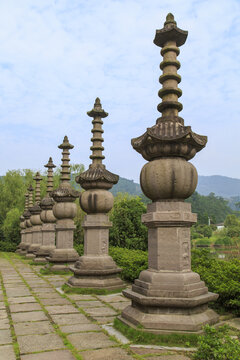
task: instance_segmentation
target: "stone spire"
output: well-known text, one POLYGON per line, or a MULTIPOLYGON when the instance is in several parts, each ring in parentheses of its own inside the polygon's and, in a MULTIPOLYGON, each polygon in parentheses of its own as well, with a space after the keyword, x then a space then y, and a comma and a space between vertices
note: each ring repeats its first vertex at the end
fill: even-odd
POLYGON ((185 43, 188 32, 178 28, 175 20, 173 14, 168 14, 163 29, 157 30, 154 40, 154 44, 162 48, 161 53, 163 60, 160 64, 160 68, 163 72, 159 79, 162 86, 158 94, 162 100, 158 107, 158 111, 162 113, 162 117, 158 118, 155 125, 147 129, 143 135, 131 140, 133 148, 141 154, 146 160, 150 161, 162 157, 181 157, 189 160, 195 156, 196 152, 200 151, 207 144, 207 137, 197 134, 192 131, 190 126, 184 126, 184 120, 177 115, 182 109, 182 104, 177 100, 182 94, 182 90, 177 87, 181 80, 181 76, 176 72, 180 67, 180 62, 176 59, 180 51, 179 47, 185 43))
POLYGON ((61 172, 61 176, 60 181, 61 179, 61 184, 65 184, 69 183, 70 179, 70 166, 69 164, 70 160, 69 156, 70 154, 69 150, 74 148, 74 146, 70 144, 67 136, 65 136, 62 144, 59 145, 58 148, 63 150, 62 153, 62 163, 61 168, 62 168, 61 172))
POLYGON ((103 121, 100 119, 108 116, 108 113, 103 110, 102 107, 101 103, 99 98, 97 97, 95 101, 94 106, 92 110, 87 112, 87 115, 94 118, 92 122, 93 126, 92 132, 93 136, 91 140, 93 144, 90 149, 92 150, 92 154, 89 159, 92 159, 92 163, 93 165, 102 164, 102 160, 106 157, 105 156, 101 154, 104 149, 105 148, 101 145, 104 140, 102 137, 103 132, 104 132, 102 129, 103 121))
POLYGON ((35 194, 35 203, 38 204, 40 203, 41 198, 40 193, 41 195, 40 188, 40 183, 42 180, 42 179, 39 172, 38 171, 33 179, 33 181, 34 179, 36 183, 35 194))
POLYGON ((34 190, 31 184, 28 188, 28 192, 29 196, 28 201, 28 209, 30 209, 33 205, 33 192, 34 190))
POLYGON ((122 280, 116 276, 122 271, 115 263, 108 253, 109 233, 109 228, 113 225, 109 220, 108 212, 112 209, 114 200, 112 193, 108 191, 112 186, 118 182, 119 176, 106 170, 105 166, 101 162, 105 158, 102 154, 103 148, 102 144, 103 140, 102 135, 103 131, 102 127, 103 123, 102 118, 109 116, 102 108, 99 98, 96 98, 93 109, 87 113, 89 117, 93 117, 93 127, 92 131, 93 135, 91 139, 92 143, 91 149, 93 154, 89 157, 92 161, 88 170, 76 177, 76 182, 80 184, 86 191, 82 192, 79 199, 81 207, 87 214, 82 225, 84 229, 84 253, 71 269, 75 275, 69 279, 67 283, 68 285, 81 288, 84 287, 112 290, 124 287, 122 280))
POLYGON ((87 113, 88 116, 93 117, 93 122, 92 120, 93 128, 91 131, 93 133, 93 137, 91 138, 92 144, 91 148, 92 152, 90 159, 92 160, 92 164, 89 165, 89 169, 76 177, 76 182, 80 184, 85 190, 93 188, 109 189, 118 182, 119 176, 112 173, 108 171, 102 163, 102 160, 106 157, 101 153, 104 149, 102 143, 104 140, 102 136, 103 132, 104 132, 102 128, 103 123, 102 118, 108 117, 108 113, 103 110, 101 103, 99 98, 97 97, 95 101, 93 109, 87 113))
POLYGON ((53 168, 57 167, 53 164, 52 157, 49 157, 49 160, 47 164, 43 166, 46 167, 48 169, 47 172, 47 197, 50 197, 50 193, 53 191, 53 168))
POLYGON ((25 196, 25 205, 23 215, 24 217, 27 212, 29 207, 29 194, 27 191, 24 196, 25 196))

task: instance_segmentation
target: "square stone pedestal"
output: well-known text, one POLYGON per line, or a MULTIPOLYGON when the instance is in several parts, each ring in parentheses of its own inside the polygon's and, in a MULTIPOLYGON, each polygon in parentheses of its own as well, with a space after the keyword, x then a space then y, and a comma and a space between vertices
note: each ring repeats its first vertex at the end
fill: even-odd
POLYGON ((32 227, 32 243, 29 247, 26 256, 27 259, 33 259, 36 257, 36 253, 37 251, 40 247, 42 243, 42 226, 40 225, 36 225, 32 227))
POLYGON ((74 264, 79 258, 79 255, 73 247, 73 233, 76 225, 69 225, 63 222, 62 224, 56 224, 56 248, 51 251, 49 257, 46 258, 49 263, 45 266, 48 268, 51 267, 51 270, 58 271, 65 271, 69 270, 69 266, 74 264))
POLYGON ((218 320, 218 315, 212 310, 208 308, 208 302, 216 300, 218 295, 209 292, 203 281, 201 281, 199 275, 191 271, 191 256, 190 227, 196 220, 196 215, 191 213, 191 204, 178 201, 164 201, 149 204, 147 213, 142 216, 142 221, 149 228, 148 235, 149 268, 141 272, 138 279, 133 283, 132 290, 124 290, 123 293, 126 297, 132 300, 132 305, 123 310, 121 317, 122 321, 133 326, 141 325, 143 330, 156 333, 175 332, 199 332, 204 324, 215 324, 218 320))
POLYGON ((55 248, 55 224, 53 223, 46 223, 42 225, 42 244, 38 250, 37 250, 35 259, 34 260, 35 263, 47 263, 46 256, 47 258, 50 254, 55 248))
POLYGON ((124 283, 118 276, 121 271, 113 260, 108 254, 109 233, 109 229, 112 225, 107 214, 87 214, 83 223, 84 233, 84 255, 76 262, 74 267, 70 267, 70 269, 75 275, 69 279, 67 283, 69 286, 83 288, 90 288, 112 290, 124 288, 124 283))
POLYGON ((32 227, 30 227, 25 229, 25 241, 21 246, 21 252, 20 254, 24 256, 27 254, 28 250, 32 243, 32 227))

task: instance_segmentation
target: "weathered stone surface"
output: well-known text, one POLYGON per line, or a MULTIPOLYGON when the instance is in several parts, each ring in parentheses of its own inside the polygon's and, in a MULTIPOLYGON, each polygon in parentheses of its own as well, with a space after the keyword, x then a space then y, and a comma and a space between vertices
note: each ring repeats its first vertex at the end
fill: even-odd
POLYGON ((54 334, 47 334, 45 335, 32 335, 18 336, 18 341, 21 355, 22 354, 30 353, 34 352, 48 350, 52 350, 64 348, 64 345, 61 338, 58 335, 54 334))
POLYGON ((100 324, 104 324, 113 323, 115 318, 115 315, 114 317, 112 316, 107 316, 109 317, 103 316, 93 316, 94 319, 100 324))
POLYGON ((8 298, 8 302, 11 304, 15 304, 28 303, 32 303, 36 302, 35 298, 32 296, 26 296, 24 297, 10 297, 8 298))
POLYGON ((20 322, 35 321, 48 320, 48 319, 44 313, 45 312, 39 311, 31 311, 31 312, 13 313, 12 316, 13 322, 20 322))
POLYGON ((120 295, 98 295, 97 297, 102 300, 109 303, 118 302, 127 302, 130 300, 126 299, 122 294, 120 295))
POLYGON ((72 334, 68 335, 68 338, 71 343, 79 350, 88 349, 95 349, 107 347, 116 345, 116 343, 115 342, 110 340, 105 334, 101 333, 75 333, 77 334, 72 334))
POLYGON ((101 331, 101 329, 98 325, 90 323, 85 324, 81 323, 82 324, 78 324, 64 325, 60 326, 61 331, 62 331, 65 333, 74 333, 78 332, 95 331, 101 331))
POLYGON ((46 310, 52 315, 53 314, 61 314, 78 313, 79 315, 79 311, 72 305, 58 305, 54 306, 46 306, 46 310))
POLYGON ((80 323, 87 324, 91 322, 83 315, 79 313, 80 314, 69 314, 53 315, 51 316, 56 324, 61 325, 78 324, 82 324, 80 323))
POLYGON ((106 316, 117 315, 117 312, 112 309, 108 307, 101 307, 97 308, 86 308, 85 310, 89 315, 96 316, 106 316))
POLYGON ((109 303, 110 305, 114 307, 117 311, 125 309, 127 306, 131 304, 131 302, 112 302, 114 303, 109 303))
POLYGON ((42 310, 40 305, 37 303, 25 303, 23 304, 16 304, 10 305, 10 309, 12 313, 23 312, 25 312, 37 310, 42 310))
POLYGON ((16 360, 16 359, 13 347, 12 345, 3 345, 2 347, 1 345, 0 352, 0 360, 16 360))
POLYGON ((42 304, 45 305, 68 305, 69 303, 70 302, 66 299, 61 297, 56 298, 52 299, 53 298, 45 299, 41 299, 42 304))
POLYGON ((128 355, 126 350, 117 348, 108 348, 104 349, 100 349, 92 351, 86 351, 81 353, 81 357, 82 356, 84 360, 130 360, 134 358, 129 355, 128 355))
POLYGON ((17 336, 20 335, 46 334, 53 332, 54 332, 54 330, 50 323, 47 321, 38 321, 40 322, 35 321, 37 322, 33 322, 15 323, 14 326, 15 332, 17 336))
POLYGON ((83 308, 96 307, 105 307, 105 305, 100 301, 76 301, 76 303, 79 307, 83 308))
POLYGON ((5 329, 9 329, 10 327, 9 322, 7 317, 3 319, 0 319, 0 330, 5 329))
POLYGON ((15 288, 13 289, 6 289, 7 296, 10 297, 16 297, 29 296, 31 295, 28 289, 26 288, 15 288))
POLYGON ((190 357, 189 357, 182 355, 163 355, 159 356, 147 357, 144 359, 149 360, 190 360, 190 357))
MULTIPOLYGON (((44 352, 36 354, 25 355, 21 356, 21 360, 73 360, 75 359, 69 350, 60 350, 58 351, 44 352)), ((1 360, 1 357, 0 359, 1 360)))
MULTIPOLYGON (((0 333, 0 345, 12 343, 12 339, 10 330, 6 329, 8 330, 4 329, 6 330, 1 330, 0 333)), ((0 347, 0 351, 1 353, 1 349, 0 347)))
POLYGON ((0 320, 8 318, 7 317, 7 313, 5 309, 1 310, 0 311, 0 320))

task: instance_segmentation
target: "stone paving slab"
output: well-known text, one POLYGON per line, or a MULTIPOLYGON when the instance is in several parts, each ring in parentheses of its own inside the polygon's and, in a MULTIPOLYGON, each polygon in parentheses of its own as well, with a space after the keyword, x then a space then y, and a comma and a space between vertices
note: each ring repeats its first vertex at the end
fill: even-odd
POLYGON ((5 309, 1 309, 3 310, 0 310, 0 320, 8 318, 7 317, 7 313, 5 309))
POLYGON ((18 289, 16 288, 11 289, 13 288, 9 289, 6 289, 6 293, 8 297, 14 297, 29 296, 31 295, 28 289, 22 288, 23 289, 19 288, 18 289))
POLYGON ((47 321, 38 321, 40 322, 35 321, 37 322, 32 322, 18 323, 14 324, 14 327, 16 335, 22 335, 41 334, 45 334, 53 332, 54 330, 50 323, 47 321))
MULTIPOLYGON (((64 350, 60 350, 58 351, 42 352, 42 353, 26 355, 21 356, 21 360, 72 360, 76 359, 74 358, 70 351, 64 350)), ((1 357, 0 359, 1 360, 1 357)))
POLYGON ((95 349, 113 346, 117 346, 117 343, 111 340, 110 340, 108 336, 102 333, 98 333, 94 332, 96 333, 79 333, 71 334, 67 336, 69 340, 78 350, 89 349, 95 349))
POLYGON ((83 308, 96 307, 105 307, 105 305, 100 301, 96 301, 98 300, 94 301, 95 300, 91 301, 87 301, 83 300, 85 301, 76 301, 76 303, 79 307, 83 308))
POLYGON ((108 307, 100 307, 98 308, 87 308, 86 307, 85 312, 94 317, 95 316, 106 316, 117 315, 117 312, 114 310, 108 307))
POLYGON ((146 357, 143 359, 150 360, 190 360, 190 358, 183 355, 159 355, 161 356, 156 356, 146 357))
POLYGON ((131 304, 131 302, 112 302, 114 303, 109 303, 110 305, 114 307, 117 311, 121 311, 127 307, 127 306, 131 304))
POLYGON ((79 324, 61 325, 60 327, 61 331, 65 333, 74 333, 78 332, 95 331, 101 331, 101 329, 98 325, 90 323, 86 324, 79 324))
POLYGON ((96 320, 99 324, 106 324, 113 323, 115 318, 115 315, 114 317, 112 316, 107 317, 101 316, 97 316, 99 317, 93 317, 95 321, 96 320))
POLYGON ((47 316, 41 311, 31 311, 31 312, 13 313, 12 312, 12 316, 13 322, 27 322, 44 320, 48 320, 47 316))
POLYGON ((6 319, 0 319, 0 330, 5 329, 9 329, 10 327, 9 323, 8 318, 4 318, 6 319))
POLYGON ((21 355, 22 354, 31 353, 39 351, 50 350, 55 350, 64 348, 64 345, 62 340, 58 335, 54 334, 47 334, 45 335, 31 335, 19 336, 17 337, 21 355))
POLYGON ((36 302, 35 298, 32 296, 28 296, 24 297, 8 297, 8 300, 9 304, 14 304, 27 303, 31 303, 36 302))
POLYGON ((102 300, 106 302, 112 303, 115 302, 129 302, 129 300, 122 295, 121 294, 119 295, 98 295, 97 297, 102 300))
POLYGON ((95 300, 97 299, 93 296, 89 295, 71 294, 67 294, 67 298, 68 297, 73 300, 95 300))
MULTIPOLYGON (((0 345, 8 344, 12 343, 12 339, 10 330, 6 329, 2 330, 0 330, 0 345)), ((0 350, 1 352, 1 348, 0 346, 0 350)))
POLYGON ((100 349, 91 351, 87 351, 81 352, 81 356, 82 356, 84 360, 131 360, 134 358, 129 355, 128 355, 126 350, 118 348, 108 348, 104 349, 100 349))
POLYGON ((78 309, 77 309, 72 305, 55 305, 51 306, 46 306, 46 310, 47 310, 49 314, 64 314, 79 313, 78 309))
POLYGON ((0 360, 16 360, 16 359, 13 347, 12 345, 4 345, 0 347, 0 360))
POLYGON ((83 323, 84 324, 91 323, 85 316, 79 313, 77 314, 67 314, 53 315, 51 316, 55 323, 59 325, 79 324, 83 323))
POLYGON ((41 303, 44 305, 67 305, 71 302, 65 298, 57 296, 59 297, 57 298, 55 298, 41 299, 41 303))
POLYGON ((41 306, 36 302, 37 303, 30 303, 18 304, 14 304, 10 305, 10 310, 12 313, 21 312, 26 312, 38 310, 42 310, 41 306))
POLYGON ((4 310, 5 309, 5 305, 4 302, 0 302, 0 310, 4 310))

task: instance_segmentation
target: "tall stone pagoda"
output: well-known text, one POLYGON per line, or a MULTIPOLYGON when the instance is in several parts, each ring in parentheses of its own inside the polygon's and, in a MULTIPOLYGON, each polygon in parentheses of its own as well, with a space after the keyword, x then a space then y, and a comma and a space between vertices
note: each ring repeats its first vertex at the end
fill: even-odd
POLYGON ((51 157, 50 156, 48 163, 43 166, 47 168, 47 192, 46 196, 42 199, 40 203, 41 210, 40 216, 42 223, 42 244, 36 253, 36 257, 33 262, 40 263, 47 263, 46 257, 50 255, 50 253, 55 247, 55 225, 56 219, 53 214, 53 210, 54 201, 51 195, 53 188, 53 170, 56 166, 54 165, 51 157))
POLYGON ((28 207, 29 195, 27 191, 25 194, 25 205, 23 214, 20 216, 20 220, 21 236, 21 241, 19 245, 18 244, 18 248, 15 253, 24 254, 25 245, 26 239, 26 234, 25 236, 26 230, 26 221, 25 214, 26 214, 28 210, 28 207))
POLYGON ((177 58, 179 47, 185 43, 188 33, 178 28, 173 15, 168 13, 163 29, 156 31, 154 44, 162 48, 160 54, 164 57, 159 67, 163 72, 159 80, 163 87, 158 94, 162 100, 157 109, 163 114, 157 120, 155 125, 147 129, 145 133, 131 141, 133 148, 142 155, 144 159, 148 161, 142 168, 140 178, 142 192, 153 201, 147 208, 147 213, 142 216, 142 221, 148 228, 148 269, 141 272, 131 289, 124 290, 123 295, 132 300, 132 304, 123 310, 120 319, 132 327, 139 326, 145 331, 157 333, 172 332, 200 332, 203 324, 215 324, 218 320, 218 315, 212 310, 208 308, 208 302, 216 300, 219 295, 210 293, 198 274, 191 271, 191 257, 190 228, 197 220, 197 216, 191 212, 191 205, 183 201, 195 191, 198 177, 195 167, 188 161, 194 157, 196 153, 204 148, 207 142, 207 137, 196 134, 192 131, 190 126, 184 126, 184 120, 178 114, 182 109, 182 105, 178 100, 182 93, 178 86, 181 78, 177 71, 181 66, 177 58))
POLYGON ((102 161, 105 157, 101 152, 105 149, 102 145, 103 140, 102 135, 103 131, 102 127, 103 123, 102 118, 109 116, 102 108, 99 98, 96 98, 94 106, 92 110, 87 112, 88 116, 93 117, 93 130, 92 128, 93 137, 91 138, 92 144, 91 148, 92 154, 89 158, 93 161, 88 170, 76 177, 76 182, 80 184, 82 188, 87 190, 80 195, 80 206, 87 214, 82 225, 84 229, 84 254, 70 270, 74 272, 74 276, 69 279, 67 283, 71 287, 105 289, 111 290, 123 287, 123 282, 118 276, 120 270, 108 253, 109 233, 109 229, 112 225, 107 214, 112 208, 114 199, 112 194, 108 190, 119 181, 119 176, 108 171, 102 161))
POLYGON ((24 212, 25 222, 25 244, 23 248, 21 253, 22 255, 26 255, 30 246, 31 246, 32 242, 32 224, 30 220, 31 214, 30 210, 29 209, 33 207, 33 192, 34 190, 31 184, 28 188, 28 207, 27 211, 24 212))
POLYGON ((35 191, 35 204, 29 210, 31 214, 30 220, 32 225, 32 242, 28 249, 27 253, 26 258, 34 259, 36 255, 35 254, 36 252, 40 247, 42 243, 42 226, 41 228, 42 222, 40 216, 41 211, 40 204, 41 197, 40 196, 40 183, 42 179, 39 172, 38 171, 33 179, 34 180, 36 184, 35 191))
POLYGON ((50 268, 55 271, 63 271, 68 270, 69 265, 73 265, 78 260, 79 256, 73 246, 73 238, 75 226, 73 220, 77 212, 77 208, 74 202, 77 197, 79 197, 79 192, 73 189, 70 184, 70 165, 69 150, 75 147, 69 143, 67 135, 65 136, 62 144, 58 146, 62 151, 62 159, 60 185, 57 189, 52 192, 52 196, 55 202, 53 209, 53 213, 57 220, 56 223, 56 248, 52 250, 47 258, 50 264, 50 268))

